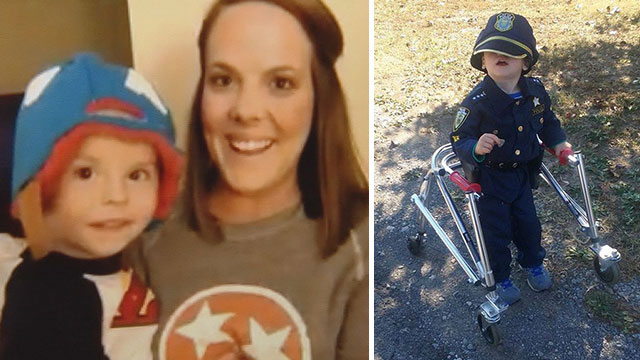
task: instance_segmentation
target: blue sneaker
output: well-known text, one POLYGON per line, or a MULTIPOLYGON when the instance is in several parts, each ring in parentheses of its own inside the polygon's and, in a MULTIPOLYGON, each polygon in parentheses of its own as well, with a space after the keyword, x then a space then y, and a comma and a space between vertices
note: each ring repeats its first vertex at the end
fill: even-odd
POLYGON ((538 266, 529 268, 526 268, 528 274, 527 277, 527 282, 531 289, 536 292, 540 292, 548 289, 552 286, 552 281, 550 275, 543 265, 538 266))
POLYGON ((499 297, 505 302, 510 305, 520 300, 520 290, 511 282, 510 278, 508 278, 498 283, 496 287, 496 291, 499 297))

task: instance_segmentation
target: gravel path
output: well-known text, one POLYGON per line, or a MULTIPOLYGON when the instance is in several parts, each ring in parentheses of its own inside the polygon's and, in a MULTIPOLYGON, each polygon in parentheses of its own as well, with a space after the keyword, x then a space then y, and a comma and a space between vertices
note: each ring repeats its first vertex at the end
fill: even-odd
MULTIPOLYGON (((475 320, 477 308, 484 300, 485 290, 467 283, 465 275, 432 230, 428 234, 424 254, 419 257, 412 256, 407 249, 406 240, 416 229, 410 196, 417 191, 429 157, 436 147, 443 144, 453 116, 450 110, 442 108, 433 110, 427 117, 419 117, 399 128, 397 119, 375 112, 375 179, 374 297, 375 315, 375 359, 640 359, 640 333, 627 334, 591 314, 584 302, 586 292, 597 290, 611 293, 634 306, 640 306, 640 277, 623 276, 623 281, 612 288, 601 284, 590 267, 564 255, 572 240, 565 233, 563 241, 551 241, 543 235, 543 244, 548 250, 546 265, 555 280, 551 290, 536 294, 526 286, 525 273, 513 267, 512 278, 521 291, 523 299, 505 312, 499 328, 504 343, 496 347, 487 344, 479 333, 475 320), (424 124, 439 124, 432 129, 424 124)), ((445 215, 441 198, 436 190, 431 206, 437 219, 445 215)), ((555 196, 546 184, 536 196, 555 196)), ((440 222, 450 236, 454 236, 452 222, 440 222)), ((543 228, 552 226, 543 222, 543 228)), ((561 232, 573 230, 556 229, 561 232)))

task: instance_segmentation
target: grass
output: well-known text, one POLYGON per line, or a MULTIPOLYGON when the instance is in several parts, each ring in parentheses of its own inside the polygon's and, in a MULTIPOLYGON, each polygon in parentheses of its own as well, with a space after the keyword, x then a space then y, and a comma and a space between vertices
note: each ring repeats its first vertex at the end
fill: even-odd
POLYGON ((623 183, 617 183, 612 185, 613 192, 620 198, 620 207, 622 214, 620 221, 621 225, 628 231, 636 232, 640 231, 640 223, 638 220, 638 216, 640 212, 640 191, 637 190, 629 184, 623 183))
POLYGON ((401 179, 404 181, 416 181, 416 180, 421 178, 424 174, 422 173, 424 172, 422 167, 417 167, 406 171, 403 175, 402 173, 401 179))
POLYGON ((640 313, 624 303, 619 301, 616 296, 604 291, 595 289, 592 289, 585 294, 584 302, 594 315, 619 328, 626 333, 632 333, 640 331, 636 324, 640 319, 640 313))
POLYGON ((565 255, 567 258, 571 258, 579 261, 585 264, 590 265, 592 261, 593 257, 593 253, 588 247, 584 246, 571 246, 566 249, 565 255))

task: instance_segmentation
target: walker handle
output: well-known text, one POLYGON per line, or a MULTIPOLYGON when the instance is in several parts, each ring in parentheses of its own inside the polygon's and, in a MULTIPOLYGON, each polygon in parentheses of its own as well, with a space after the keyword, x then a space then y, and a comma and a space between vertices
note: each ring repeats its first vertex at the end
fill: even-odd
POLYGON ((465 178, 456 171, 454 171, 449 175, 449 179, 457 185, 463 192, 468 193, 468 192, 481 193, 481 188, 480 184, 475 183, 471 183, 465 178))
POLYGON ((576 156, 574 154, 573 150, 569 148, 565 149, 564 149, 558 154, 552 149, 548 147, 544 144, 542 144, 542 145, 546 151, 550 153, 552 155, 557 157, 561 165, 565 165, 569 164, 573 166, 577 165, 578 160, 576 156))

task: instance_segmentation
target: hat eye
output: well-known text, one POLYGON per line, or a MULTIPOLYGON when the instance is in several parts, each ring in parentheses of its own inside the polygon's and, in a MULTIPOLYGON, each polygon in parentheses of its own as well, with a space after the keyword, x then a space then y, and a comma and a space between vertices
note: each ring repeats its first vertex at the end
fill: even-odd
POLYGON ((168 111, 160 99, 158 95, 154 90, 151 84, 143 77, 138 73, 130 68, 124 85, 129 89, 135 93, 140 95, 144 95, 163 115, 167 115, 168 111))
POLYGON ((47 70, 46 70, 39 74, 30 81, 25 91, 23 103, 23 106, 29 106, 36 101, 59 72, 61 68, 60 66, 56 66, 47 70))

